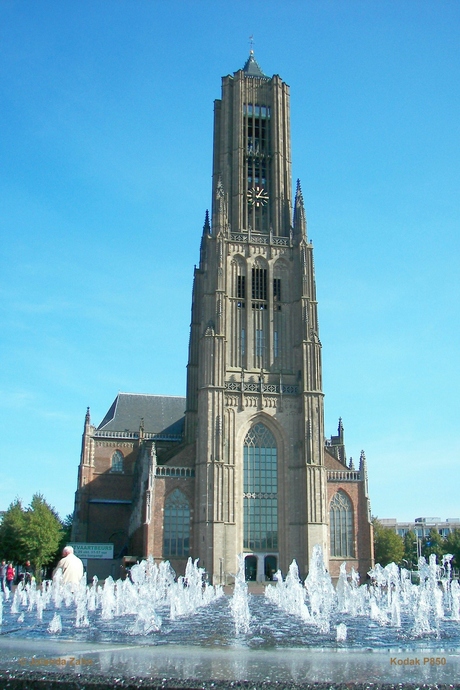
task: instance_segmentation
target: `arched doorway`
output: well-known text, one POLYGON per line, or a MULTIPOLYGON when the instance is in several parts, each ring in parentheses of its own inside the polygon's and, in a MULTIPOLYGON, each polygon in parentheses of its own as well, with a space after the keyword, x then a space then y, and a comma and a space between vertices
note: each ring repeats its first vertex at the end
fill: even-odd
POLYGON ((256 556, 252 555, 245 556, 245 581, 257 581, 257 566, 258 560, 256 556))
POLYGON ((277 570, 277 557, 274 555, 266 555, 264 561, 264 571, 266 580, 271 581, 273 580, 273 577, 277 570))

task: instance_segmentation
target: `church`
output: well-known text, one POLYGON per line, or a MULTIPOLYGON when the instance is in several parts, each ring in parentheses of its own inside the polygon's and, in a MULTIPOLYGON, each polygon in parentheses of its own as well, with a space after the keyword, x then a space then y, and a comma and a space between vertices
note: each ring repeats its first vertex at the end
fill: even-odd
POLYGON ((222 79, 222 96, 214 105, 212 212, 205 217, 198 264, 194 271, 186 397, 119 393, 99 426, 93 426, 88 408, 85 419, 74 512, 73 542, 114 543, 114 558, 129 556, 169 561, 178 574, 183 573, 188 556, 198 560, 214 584, 230 582, 237 569, 237 554, 244 554, 246 580, 269 581, 279 567, 285 574, 294 558, 303 578, 308 572, 313 545, 321 544, 330 574, 335 579, 344 560, 364 578, 373 564, 373 544, 365 455, 362 451, 357 469, 346 458, 342 420, 335 435, 325 438, 321 351, 312 242, 308 239, 305 209, 300 182, 292 187, 289 86, 277 75, 265 76, 252 51, 243 68, 222 79))

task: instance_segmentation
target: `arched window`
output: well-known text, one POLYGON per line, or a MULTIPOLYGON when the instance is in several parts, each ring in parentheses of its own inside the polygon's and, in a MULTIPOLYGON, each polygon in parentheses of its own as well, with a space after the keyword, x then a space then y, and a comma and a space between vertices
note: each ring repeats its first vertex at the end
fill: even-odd
POLYGON ((287 369, 292 368, 292 347, 288 347, 289 309, 289 270, 285 261, 281 259, 274 264, 273 279, 273 337, 272 362, 273 366, 272 371, 287 369))
POLYGON ((123 473, 124 468, 124 457, 121 451, 117 450, 112 454, 111 465, 111 472, 123 473))
POLYGON ((187 498, 178 488, 170 493, 165 502, 164 515, 164 557, 188 557, 190 545, 190 506, 187 498))
POLYGON ((330 553, 331 557, 354 557, 353 536, 353 509, 351 501, 343 490, 339 490, 332 498, 330 506, 330 553))
POLYGON ((235 256, 231 263, 232 279, 231 313, 230 317, 231 321, 230 360, 232 366, 239 367, 244 366, 246 350, 246 303, 247 297, 246 264, 242 257, 235 256))
POLYGON ((253 366, 257 369, 267 368, 268 362, 267 355, 269 327, 268 306, 268 269, 266 264, 262 259, 257 258, 251 271, 251 297, 252 317, 253 339, 253 366))
POLYGON ((255 551, 278 550, 277 459, 277 450, 275 438, 269 429, 261 423, 256 423, 247 434, 244 441, 244 484, 243 488, 244 508, 244 538, 243 547, 255 551))

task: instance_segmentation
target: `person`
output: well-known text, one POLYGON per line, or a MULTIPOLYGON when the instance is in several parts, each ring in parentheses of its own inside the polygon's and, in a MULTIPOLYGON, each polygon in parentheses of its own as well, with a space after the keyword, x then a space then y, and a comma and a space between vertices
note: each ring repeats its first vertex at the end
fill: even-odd
POLYGON ((6 588, 6 573, 7 569, 6 562, 5 560, 2 560, 0 567, 0 573, 1 589, 3 593, 5 592, 6 588))
POLYGON ((53 579, 59 569, 62 570, 62 583, 79 584, 83 576, 84 570, 82 561, 74 554, 74 550, 72 546, 65 546, 62 552, 62 557, 53 572, 53 579))
POLYGON ((29 560, 28 559, 25 563, 24 568, 24 585, 31 584, 32 578, 32 568, 31 564, 29 560))
POLYGON ((15 570, 12 564, 13 563, 8 563, 7 569, 6 572, 6 583, 9 590, 11 591, 14 582, 15 576, 15 570))

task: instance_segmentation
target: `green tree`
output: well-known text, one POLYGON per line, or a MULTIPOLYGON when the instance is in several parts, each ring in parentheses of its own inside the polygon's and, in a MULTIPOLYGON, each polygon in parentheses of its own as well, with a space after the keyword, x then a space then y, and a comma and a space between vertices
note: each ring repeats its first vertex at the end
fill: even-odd
POLYGON ((10 505, 4 515, 0 528, 0 557, 8 561, 15 563, 23 563, 26 559, 26 553, 23 538, 25 522, 25 514, 23 509, 21 500, 17 497, 10 505))
POLYGON ((73 514, 68 514, 63 521, 61 519, 62 532, 60 541, 56 555, 56 561, 60 559, 63 548, 71 541, 71 537, 73 518, 73 514))
POLYGON ((376 517, 372 519, 374 531, 374 550, 375 562, 383 566, 393 562, 400 564, 404 555, 404 545, 402 537, 395 532, 394 529, 382 525, 376 517))
POLYGON ((422 547, 422 555, 428 560, 431 553, 436 555, 438 564, 442 561, 442 557, 446 552, 444 544, 444 540, 435 527, 431 528, 428 537, 423 538, 422 547))
POLYGON ((405 535, 403 539, 404 545, 404 555, 402 561, 406 568, 413 569, 417 566, 418 560, 418 552, 417 545, 418 539, 416 534, 414 530, 409 530, 405 535))
POLYGON ((42 567, 50 562, 55 556, 58 549, 63 531, 62 523, 53 508, 52 509, 41 494, 35 494, 29 507, 25 513, 25 521, 23 533, 23 539, 27 549, 27 556, 33 567, 37 579, 41 580, 41 571, 42 567))
POLYGON ((64 547, 70 540, 71 542, 71 536, 73 521, 73 514, 68 514, 62 522, 63 531, 64 547))
POLYGON ((445 552, 453 555, 454 556, 452 564, 456 569, 460 569, 460 529, 455 529, 445 537, 444 544, 445 552))

